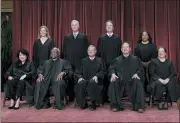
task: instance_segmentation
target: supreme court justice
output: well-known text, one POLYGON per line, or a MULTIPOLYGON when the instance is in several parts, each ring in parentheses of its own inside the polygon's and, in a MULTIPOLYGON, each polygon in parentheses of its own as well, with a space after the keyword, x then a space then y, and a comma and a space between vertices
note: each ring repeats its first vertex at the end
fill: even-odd
POLYGON ((39 29, 38 39, 35 40, 33 46, 33 62, 36 68, 38 68, 39 65, 46 60, 48 60, 50 57, 50 53, 52 48, 56 46, 55 45, 53 41, 50 36, 48 28, 45 26, 41 26, 39 29))
POLYGON ((105 65, 102 59, 96 56, 96 47, 92 45, 90 45, 88 49, 88 57, 82 59, 80 68, 75 75, 76 75, 78 81, 75 88, 75 92, 77 103, 82 107, 80 108, 85 109, 87 106, 87 93, 90 98, 90 101, 88 105, 91 110, 96 110, 96 103, 98 102, 102 103, 102 99, 103 93, 102 94, 103 86, 103 80, 105 72, 105 65))
POLYGON ((159 102, 158 107, 160 109, 167 109, 168 107, 167 101, 168 102, 170 98, 171 103, 172 102, 176 101, 176 96, 177 96, 176 92, 175 81, 175 72, 173 64, 170 60, 166 58, 166 52, 167 52, 165 48, 161 47, 159 47, 158 50, 158 58, 154 59, 151 61, 149 69, 151 78, 150 83, 150 85, 152 89, 152 94, 155 100, 159 102), (166 95, 163 95, 164 92, 167 92, 166 95), (165 96, 165 100, 164 101, 163 96, 165 96))
POLYGON ((44 108, 49 108, 50 106, 49 97, 49 93, 51 90, 55 98, 54 104, 54 108, 61 109, 65 108, 64 107, 63 99, 64 99, 66 87, 67 86, 66 81, 67 78, 72 76, 72 70, 71 66, 69 62, 60 58, 59 59, 60 54, 60 50, 57 48, 53 48, 51 51, 51 59, 47 60, 41 64, 37 71, 38 77, 36 84, 35 91, 35 108, 39 109, 44 108))
POLYGON ((122 55, 114 59, 112 63, 109 68, 109 76, 111 77, 110 80, 111 82, 109 86, 109 93, 108 91, 110 102, 110 106, 111 110, 115 112, 120 110, 124 110, 124 107, 122 101, 122 97, 126 95, 128 95, 129 99, 131 102, 133 106, 133 110, 141 113, 144 112, 145 104, 144 91, 143 84, 144 78, 144 73, 142 65, 140 61, 137 57, 130 54, 130 47, 128 43, 123 43, 122 46, 121 51, 122 49, 122 55))
POLYGON ((157 49, 156 44, 152 42, 152 39, 150 34, 146 31, 145 31, 141 33, 140 34, 139 39, 134 50, 134 55, 138 57, 141 61, 144 67, 144 70, 146 74, 145 79, 146 79, 145 84, 145 90, 147 93, 147 87, 149 79, 148 66, 152 58, 153 59, 157 58, 157 49))
MULTIPOLYGON (((97 44, 97 56, 101 58, 105 61, 106 67, 107 68, 109 68, 109 66, 113 59, 119 56, 120 54, 121 56, 121 46, 122 42, 120 36, 116 34, 113 33, 114 28, 113 26, 113 22, 110 20, 109 19, 106 23, 106 29, 107 33, 100 37, 97 44)), ((105 75, 104 85, 105 87, 105 91, 109 90, 108 89, 109 83, 109 81, 105 75)), ((105 95, 105 99, 106 101, 108 97, 107 96, 107 92, 105 95)))
POLYGON ((33 102, 33 88, 31 84, 30 83, 31 80, 33 75, 35 74, 35 69, 34 65, 29 59, 29 54, 27 50, 25 49, 21 49, 17 52, 17 56, 18 60, 13 63, 7 71, 5 75, 5 78, 9 80, 6 82, 5 91, 6 97, 10 98, 10 104, 9 109, 19 109, 20 101, 20 97, 22 97, 24 93, 26 86, 26 101, 28 104, 32 104, 33 102))
MULTIPOLYGON (((86 57, 87 57, 87 50, 89 43, 88 44, 88 39, 87 35, 83 34, 84 33, 79 32, 79 22, 76 20, 72 20, 71 25, 72 30, 73 32, 65 36, 64 35, 63 46, 63 53, 64 59, 69 61, 72 67, 73 71, 74 71, 79 68, 81 60, 82 59, 86 57)), ((70 83, 69 84, 68 95, 70 96, 70 100, 73 100, 74 96, 74 80, 68 80, 72 82, 70 83)))

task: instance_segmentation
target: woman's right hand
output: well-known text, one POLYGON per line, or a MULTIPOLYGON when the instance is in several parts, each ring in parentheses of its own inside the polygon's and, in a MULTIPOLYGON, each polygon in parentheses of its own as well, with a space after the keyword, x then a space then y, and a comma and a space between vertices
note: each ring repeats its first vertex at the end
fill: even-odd
POLYGON ((14 79, 11 75, 10 77, 9 75, 8 80, 13 80, 14 79))

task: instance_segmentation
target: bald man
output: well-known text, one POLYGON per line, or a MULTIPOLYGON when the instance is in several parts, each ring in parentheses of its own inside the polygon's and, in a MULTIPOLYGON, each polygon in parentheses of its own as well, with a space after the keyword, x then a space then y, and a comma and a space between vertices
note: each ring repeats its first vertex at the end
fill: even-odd
POLYGON ((40 65, 37 70, 37 73, 38 77, 36 82, 35 91, 35 99, 34 97, 35 104, 35 108, 39 109, 44 108, 50 108, 49 91, 50 90, 52 91, 55 98, 54 107, 55 108, 60 109, 60 110, 64 108, 64 104, 63 100, 65 95, 66 87, 67 86, 66 79, 72 76, 73 73, 72 70, 71 66, 69 62, 60 58, 60 50, 57 48, 53 48, 51 51, 51 59, 47 60, 40 65))
POLYGON ((80 70, 78 70, 75 74, 77 78, 77 82, 75 90, 76 99, 78 104, 80 105, 82 109, 86 108, 88 106, 91 110, 95 110, 96 108, 96 103, 98 102, 102 104, 102 96, 103 98, 102 92, 103 86, 103 82, 105 71, 105 65, 102 59, 98 57, 94 56, 96 55, 96 47, 92 45, 90 45, 88 49, 88 57, 87 57, 83 59, 82 58, 80 70), (87 104, 87 93, 90 98, 88 105, 87 104))
MULTIPOLYGON (((87 35, 83 34, 84 33, 79 32, 79 22, 76 20, 72 20, 71 25, 72 31, 73 32, 69 34, 65 36, 64 35, 63 46, 63 53, 64 59, 69 61, 72 66, 74 72, 76 70, 80 67, 81 58, 82 59, 86 57, 87 57, 87 50, 89 43, 88 44, 88 39, 87 35)), ((70 81, 67 91, 68 89, 68 95, 70 96, 70 100, 73 100, 74 95, 74 80, 70 80, 70 81)))
POLYGON ((144 112, 145 105, 144 90, 143 85, 144 79, 143 77, 144 73, 142 65, 140 61, 137 57, 130 54, 131 49, 128 43, 123 43, 122 45, 121 52, 122 50, 122 55, 114 59, 109 68, 109 75, 110 79, 109 92, 110 106, 111 110, 115 112, 120 110, 124 110, 124 107, 122 101, 123 96, 124 96, 128 95, 129 99, 133 106, 133 110, 142 113, 144 112))

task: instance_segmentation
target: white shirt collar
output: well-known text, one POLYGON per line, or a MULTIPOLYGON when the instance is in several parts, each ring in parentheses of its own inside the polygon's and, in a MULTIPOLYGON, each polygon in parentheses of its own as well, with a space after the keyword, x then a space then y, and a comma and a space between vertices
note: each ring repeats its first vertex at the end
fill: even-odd
POLYGON ((113 35, 113 31, 112 33, 105 33, 109 36, 112 36, 113 35))
POLYGON ((73 32, 73 35, 78 35, 79 32, 73 32))

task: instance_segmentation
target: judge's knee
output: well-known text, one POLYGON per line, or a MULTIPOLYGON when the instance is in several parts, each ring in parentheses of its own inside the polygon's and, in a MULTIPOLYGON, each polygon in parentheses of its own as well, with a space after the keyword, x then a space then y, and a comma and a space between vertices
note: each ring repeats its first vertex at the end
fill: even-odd
POLYGON ((62 86, 66 85, 65 81, 63 80, 58 80, 60 81, 55 81, 56 85, 62 86))

